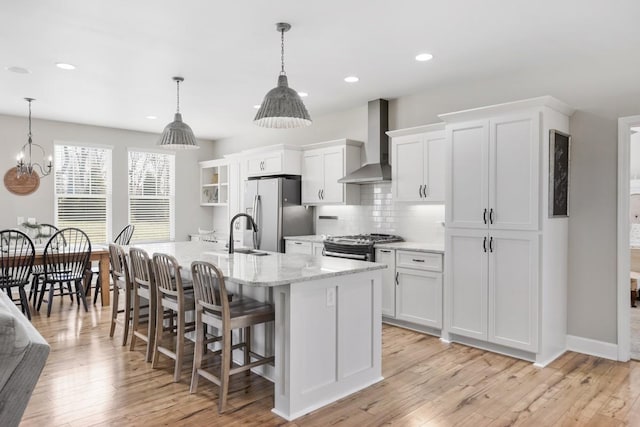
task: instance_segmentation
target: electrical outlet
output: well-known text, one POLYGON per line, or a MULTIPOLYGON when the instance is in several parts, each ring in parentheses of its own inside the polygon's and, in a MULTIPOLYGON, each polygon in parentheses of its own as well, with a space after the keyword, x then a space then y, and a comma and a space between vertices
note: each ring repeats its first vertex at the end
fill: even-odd
POLYGON ((327 307, 331 307, 335 305, 336 301, 336 292, 335 288, 327 288, 326 293, 326 303, 327 307))
POLYGON ((20 216, 18 216, 17 219, 17 225, 21 226, 24 222, 24 217, 20 216))
POLYGON ((36 223, 36 218, 30 217, 27 220, 28 224, 33 225, 37 224, 36 223))

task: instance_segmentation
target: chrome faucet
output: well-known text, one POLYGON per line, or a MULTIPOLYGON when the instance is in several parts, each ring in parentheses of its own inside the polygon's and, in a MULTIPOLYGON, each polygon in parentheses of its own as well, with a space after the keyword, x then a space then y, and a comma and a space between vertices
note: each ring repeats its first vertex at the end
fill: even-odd
POLYGON ((234 253, 234 249, 233 226, 236 219, 240 217, 246 217, 251 224, 252 227, 255 233, 259 230, 253 218, 249 215, 245 213, 238 213, 231 219, 230 224, 230 228, 228 248, 228 253, 234 253))

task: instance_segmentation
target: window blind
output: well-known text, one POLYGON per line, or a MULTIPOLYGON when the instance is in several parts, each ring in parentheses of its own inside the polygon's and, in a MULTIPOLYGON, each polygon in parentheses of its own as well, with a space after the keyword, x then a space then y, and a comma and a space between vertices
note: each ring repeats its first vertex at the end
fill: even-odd
POLYGON ((128 183, 129 205, 129 223, 135 225, 135 231, 132 238, 132 242, 146 242, 175 240, 175 155, 160 153, 129 150, 128 156, 128 183))
POLYGON ((58 228, 76 227, 84 231, 92 243, 105 243, 109 241, 111 216, 111 149, 94 147, 56 144, 54 148, 55 163, 55 223, 58 228))

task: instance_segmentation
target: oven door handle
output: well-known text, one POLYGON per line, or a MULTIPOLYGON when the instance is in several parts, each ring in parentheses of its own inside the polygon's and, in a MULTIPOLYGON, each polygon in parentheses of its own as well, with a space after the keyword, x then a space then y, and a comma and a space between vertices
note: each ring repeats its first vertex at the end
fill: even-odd
POLYGON ((367 257, 366 255, 341 253, 328 251, 325 250, 324 253, 325 256, 336 257, 341 258, 345 258, 365 261, 367 257))

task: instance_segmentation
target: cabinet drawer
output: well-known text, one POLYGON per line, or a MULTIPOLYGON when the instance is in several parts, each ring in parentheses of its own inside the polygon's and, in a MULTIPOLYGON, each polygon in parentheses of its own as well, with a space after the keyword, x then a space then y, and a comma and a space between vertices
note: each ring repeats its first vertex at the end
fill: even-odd
POLYGON ((443 268, 442 255, 433 253, 425 253, 409 251, 404 251, 398 250, 396 253, 396 262, 397 267, 401 267, 418 269, 441 272, 443 268))
POLYGON ((289 254, 299 253, 304 254, 309 254, 309 255, 313 254, 312 243, 310 242, 297 241, 287 240, 285 246, 285 252, 289 254))

